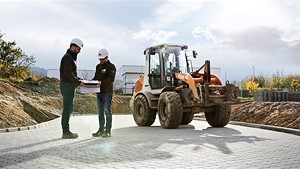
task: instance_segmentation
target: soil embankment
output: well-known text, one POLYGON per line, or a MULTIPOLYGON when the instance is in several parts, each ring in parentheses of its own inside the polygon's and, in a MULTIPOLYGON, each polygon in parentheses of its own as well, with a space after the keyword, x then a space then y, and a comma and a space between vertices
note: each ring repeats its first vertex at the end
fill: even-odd
MULTIPOLYGON (((0 129, 2 128, 19 127, 32 125, 51 120, 60 116, 62 108, 62 98, 59 92, 59 80, 52 78, 43 78, 37 81, 30 80, 17 84, 8 82, 0 81, 0 129)), ((232 106, 231 119, 233 121, 238 121, 252 123, 271 125, 291 128, 300 129, 300 102, 248 102, 237 104, 232 106)), ((94 94, 81 94, 77 91, 74 101, 74 110, 73 114, 78 115, 97 114, 96 98, 94 94)), ((112 110, 113 114, 130 114, 132 113, 129 106, 129 101, 131 96, 113 95, 112 110)))

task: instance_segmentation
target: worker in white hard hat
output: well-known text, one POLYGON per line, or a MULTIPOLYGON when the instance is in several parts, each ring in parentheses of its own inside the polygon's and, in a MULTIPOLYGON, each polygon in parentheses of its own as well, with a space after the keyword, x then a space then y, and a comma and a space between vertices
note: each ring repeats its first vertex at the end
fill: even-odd
POLYGON ((107 50, 105 49, 100 49, 98 53, 98 58, 100 62, 96 67, 96 71, 93 80, 98 80, 100 83, 100 93, 97 93, 97 106, 98 110, 99 128, 97 132, 92 134, 95 137, 111 137, 112 119, 112 113, 111 108, 113 89, 113 83, 115 79, 116 70, 115 65, 110 62, 109 59, 109 54, 107 50))
POLYGON ((73 38, 70 43, 70 47, 67 51, 65 55, 62 57, 60 65, 60 90, 63 97, 63 109, 61 122, 63 133, 62 138, 77 138, 79 134, 73 133, 71 132, 69 128, 69 122, 70 116, 73 111, 73 103, 75 91, 76 87, 84 85, 77 76, 77 68, 76 64, 77 56, 80 52, 81 48, 83 47, 83 43, 80 39, 76 38, 73 38))

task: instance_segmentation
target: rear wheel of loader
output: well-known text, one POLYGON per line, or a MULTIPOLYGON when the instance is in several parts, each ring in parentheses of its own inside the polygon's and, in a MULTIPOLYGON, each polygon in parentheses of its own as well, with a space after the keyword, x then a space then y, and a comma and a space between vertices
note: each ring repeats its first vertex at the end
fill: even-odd
POLYGON ((190 112, 186 113, 185 111, 182 116, 182 120, 181 123, 182 125, 186 125, 190 123, 193 119, 194 118, 194 114, 190 112))
POLYGON ((156 116, 156 111, 151 109, 150 108, 147 101, 146 97, 142 95, 139 95, 135 98, 133 106, 134 112, 133 110, 133 115, 135 122, 138 126, 150 126, 154 123, 156 116))
POLYGON ((180 125, 182 117, 182 105, 180 97, 178 93, 174 92, 165 92, 160 95, 158 103, 158 112, 160 123, 163 128, 167 128, 170 129, 172 128, 176 128, 180 125))
POLYGON ((216 105, 214 112, 205 112, 205 116, 208 123, 213 127, 223 127, 227 125, 229 123, 230 119, 230 114, 229 107, 225 104, 218 104, 220 105, 216 105))

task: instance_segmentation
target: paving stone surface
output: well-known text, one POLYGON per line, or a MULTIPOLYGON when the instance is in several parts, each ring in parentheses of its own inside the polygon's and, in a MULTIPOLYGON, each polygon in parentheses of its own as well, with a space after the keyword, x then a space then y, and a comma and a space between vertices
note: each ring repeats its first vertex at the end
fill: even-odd
POLYGON ((300 137, 295 135, 260 129, 232 125, 228 125, 223 128, 212 128, 204 121, 193 121, 188 125, 181 126, 177 129, 161 129, 158 118, 152 127, 139 127, 135 124, 131 115, 115 115, 113 118, 112 138, 96 138, 92 137, 92 133, 97 131, 98 127, 97 116, 73 116, 70 121, 71 130, 79 134, 78 139, 62 139, 60 119, 56 119, 48 125, 40 128, 24 131, 0 133, 0 168, 11 169, 88 169, 100 168, 111 169, 124 168, 128 169, 175 168, 208 168, 219 169, 230 168, 239 169, 252 168, 254 169, 259 168, 263 169, 286 168, 296 169, 300 168, 300 137))

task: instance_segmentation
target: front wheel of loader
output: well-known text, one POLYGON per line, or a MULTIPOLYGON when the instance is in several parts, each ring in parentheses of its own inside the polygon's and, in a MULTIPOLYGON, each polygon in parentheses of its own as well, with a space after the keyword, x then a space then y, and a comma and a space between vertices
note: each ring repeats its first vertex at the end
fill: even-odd
POLYGON ((220 105, 216 105, 215 108, 214 112, 205 112, 205 116, 208 123, 213 127, 223 127, 227 125, 229 123, 230 119, 230 112, 229 107, 225 104, 218 104, 220 105))
POLYGON ((177 127, 181 124, 182 116, 182 105, 180 97, 178 93, 174 92, 165 92, 160 95, 158 103, 158 112, 160 123, 163 128, 171 129, 172 128, 179 128, 177 127))
POLYGON ((141 95, 139 95, 134 99, 133 108, 133 115, 135 122, 138 126, 150 126, 154 123, 156 116, 156 111, 152 109, 150 109, 150 107, 145 96, 141 95))

